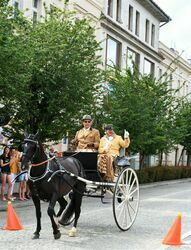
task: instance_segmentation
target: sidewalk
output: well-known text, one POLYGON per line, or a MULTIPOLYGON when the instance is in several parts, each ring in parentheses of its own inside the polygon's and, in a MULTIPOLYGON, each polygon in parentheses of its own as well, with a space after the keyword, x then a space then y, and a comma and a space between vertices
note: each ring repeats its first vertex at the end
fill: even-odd
MULTIPOLYGON (((17 181, 14 186, 14 189, 13 196, 17 198, 13 201, 12 202, 14 208, 20 207, 33 206, 33 204, 32 199, 23 201, 19 200, 18 190, 19 188, 19 184, 17 181)), ((7 210, 8 201, 4 201, 0 200, 0 212, 8 211, 7 210)), ((5 194, 7 194, 7 184, 6 187, 5 194)))

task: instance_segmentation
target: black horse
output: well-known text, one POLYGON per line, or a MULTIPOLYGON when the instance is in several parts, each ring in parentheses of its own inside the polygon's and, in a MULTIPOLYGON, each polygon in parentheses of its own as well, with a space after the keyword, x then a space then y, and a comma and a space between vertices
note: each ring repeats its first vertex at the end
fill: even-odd
POLYGON ((57 224, 54 219, 55 216, 58 217, 62 215, 60 222, 62 224, 71 218, 74 213, 75 215, 74 224, 72 229, 69 232, 69 236, 75 236, 76 228, 78 220, 80 215, 81 209, 81 205, 83 194, 85 190, 85 184, 77 179, 76 175, 77 176, 83 177, 84 175, 82 164, 76 159, 72 157, 59 158, 51 157, 53 158, 48 158, 44 151, 42 143, 37 139, 37 135, 29 135, 24 139, 23 154, 21 164, 22 171, 29 168, 29 161, 31 161, 31 167, 28 173, 29 178, 28 180, 28 184, 36 211, 37 225, 36 230, 34 233, 33 239, 38 239, 40 235, 41 225, 41 211, 40 200, 49 202, 49 204, 47 212, 51 220, 53 230, 54 238, 59 239, 61 235, 57 224), (64 197, 66 195, 70 192, 71 190, 72 192, 70 204, 69 203, 67 207, 67 202, 64 197), (57 200, 60 206, 59 210, 56 215, 54 209, 57 200), (72 176, 69 174, 71 173, 75 174, 72 176))

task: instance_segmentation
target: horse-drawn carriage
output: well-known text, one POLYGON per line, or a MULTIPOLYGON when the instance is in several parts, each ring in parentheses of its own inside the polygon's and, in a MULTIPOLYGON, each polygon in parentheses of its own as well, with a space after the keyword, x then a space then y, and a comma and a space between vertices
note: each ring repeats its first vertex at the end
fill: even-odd
MULTIPOLYGON (((80 215, 80 210, 82 198, 83 196, 96 197, 100 197, 103 203, 106 195, 109 191, 113 198, 113 213, 116 224, 122 231, 126 231, 131 227, 135 220, 138 212, 139 202, 139 182, 135 171, 130 166, 129 161, 131 157, 123 157, 115 166, 115 182, 104 182, 97 170, 97 153, 93 152, 65 152, 62 158, 47 158, 42 145, 36 137, 35 135, 29 135, 25 140, 24 151, 22 161, 22 170, 28 169, 28 162, 31 161, 31 166, 29 169, 28 174, 29 178, 28 183, 36 210, 37 224, 36 230, 34 233, 34 238, 40 238, 41 223, 40 200, 45 200, 49 202, 48 211, 47 211, 52 223, 54 238, 58 239, 61 235, 57 225, 54 220, 54 216, 58 216, 62 216, 60 220, 61 224, 68 224, 72 222, 73 214, 75 214, 74 223, 72 230, 76 228, 78 219, 80 215), (66 195, 72 192, 70 204, 68 206, 64 196, 66 195), (56 202, 60 203, 60 209, 56 215, 54 209, 56 202)), ((75 234, 71 233, 71 237, 75 234)))
POLYGON ((139 203, 139 184, 138 179, 136 173, 130 166, 130 160, 134 157, 122 157, 115 163, 118 165, 114 165, 115 171, 115 177, 114 182, 104 182, 100 174, 97 170, 97 162, 98 152, 64 152, 64 156, 68 157, 70 156, 74 157, 79 160, 82 164, 85 172, 85 179, 80 179, 87 184, 86 185, 85 195, 91 197, 95 197, 100 198, 103 203, 107 202, 108 199, 104 199, 108 192, 113 195, 113 213, 115 221, 117 225, 122 231, 126 231, 131 227, 135 220, 137 215, 139 203))

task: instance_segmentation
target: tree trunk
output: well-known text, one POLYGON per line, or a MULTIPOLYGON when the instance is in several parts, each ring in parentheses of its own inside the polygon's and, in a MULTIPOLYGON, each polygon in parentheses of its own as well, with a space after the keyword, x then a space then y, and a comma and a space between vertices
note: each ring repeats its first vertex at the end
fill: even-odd
POLYGON ((175 168, 177 166, 178 154, 178 148, 176 148, 175 151, 175 168))
POLYGON ((181 165, 180 164, 180 162, 183 157, 183 154, 185 149, 184 146, 181 152, 181 154, 178 161, 178 165, 177 166, 181 165))
POLYGON ((139 168, 142 169, 143 168, 144 160, 144 154, 139 153, 141 154, 140 155, 139 168))
POLYGON ((163 152, 162 150, 159 154, 159 161, 158 165, 161 166, 162 166, 163 156, 163 152))
POLYGON ((187 167, 191 167, 190 166, 191 155, 190 152, 187 151, 187 167))

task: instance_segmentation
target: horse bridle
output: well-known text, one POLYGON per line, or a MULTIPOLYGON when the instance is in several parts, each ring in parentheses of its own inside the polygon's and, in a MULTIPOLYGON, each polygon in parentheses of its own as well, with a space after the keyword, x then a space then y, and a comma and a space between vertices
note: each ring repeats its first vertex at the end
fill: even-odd
MULTIPOLYGON (((51 160, 55 159, 55 156, 51 157, 53 158, 48 158, 48 159, 40 163, 35 164, 31 164, 31 166, 39 166, 43 164, 47 163, 45 172, 40 176, 34 177, 33 178, 30 174, 30 170, 32 169, 29 169, 28 174, 28 178, 33 182, 35 182, 43 179, 49 173, 51 173, 52 174, 50 178, 49 177, 48 182, 57 174, 61 172, 68 173, 69 175, 72 174, 65 169, 62 169, 61 171, 61 167, 62 167, 59 162, 56 161, 60 169, 54 172, 49 168, 50 162, 51 160)), ((38 152, 39 146, 40 148, 38 140, 34 140, 29 138, 27 138, 23 140, 25 141, 23 142, 31 142, 36 144, 36 148, 35 153, 34 153, 32 158, 34 158, 34 157, 38 152)), ((79 154, 79 152, 76 153, 71 156, 75 155, 79 154)), ((23 155, 26 155, 26 153, 23 153, 23 155)), ((66 157, 66 158, 70 157, 70 156, 66 157)))
MULTIPOLYGON (((39 149, 40 145, 39 147, 39 143, 38 140, 33 140, 29 138, 27 138, 23 140, 25 141, 23 142, 31 142, 36 144, 36 148, 35 152, 32 157, 33 159, 34 157, 37 153, 39 149)), ((23 152, 23 156, 27 155, 25 154, 27 153, 23 152)))
MULTIPOLYGON (((45 172, 40 176, 32 177, 30 174, 30 170, 32 169, 29 169, 28 174, 28 178, 33 182, 35 182, 44 179, 47 174, 51 172, 51 173, 54 171, 50 170, 49 165, 50 165, 50 161, 55 158, 55 156, 53 157, 48 159, 40 163, 35 164, 31 164, 31 166, 39 166, 43 164, 47 163, 45 172)), ((24 142, 31 142, 36 144, 36 148, 35 152, 32 157, 33 158, 34 158, 36 154, 37 154, 40 146, 39 147, 39 142, 37 140, 33 140, 29 138, 24 139, 24 142)), ((26 153, 23 153, 23 155, 26 155, 26 153)))

